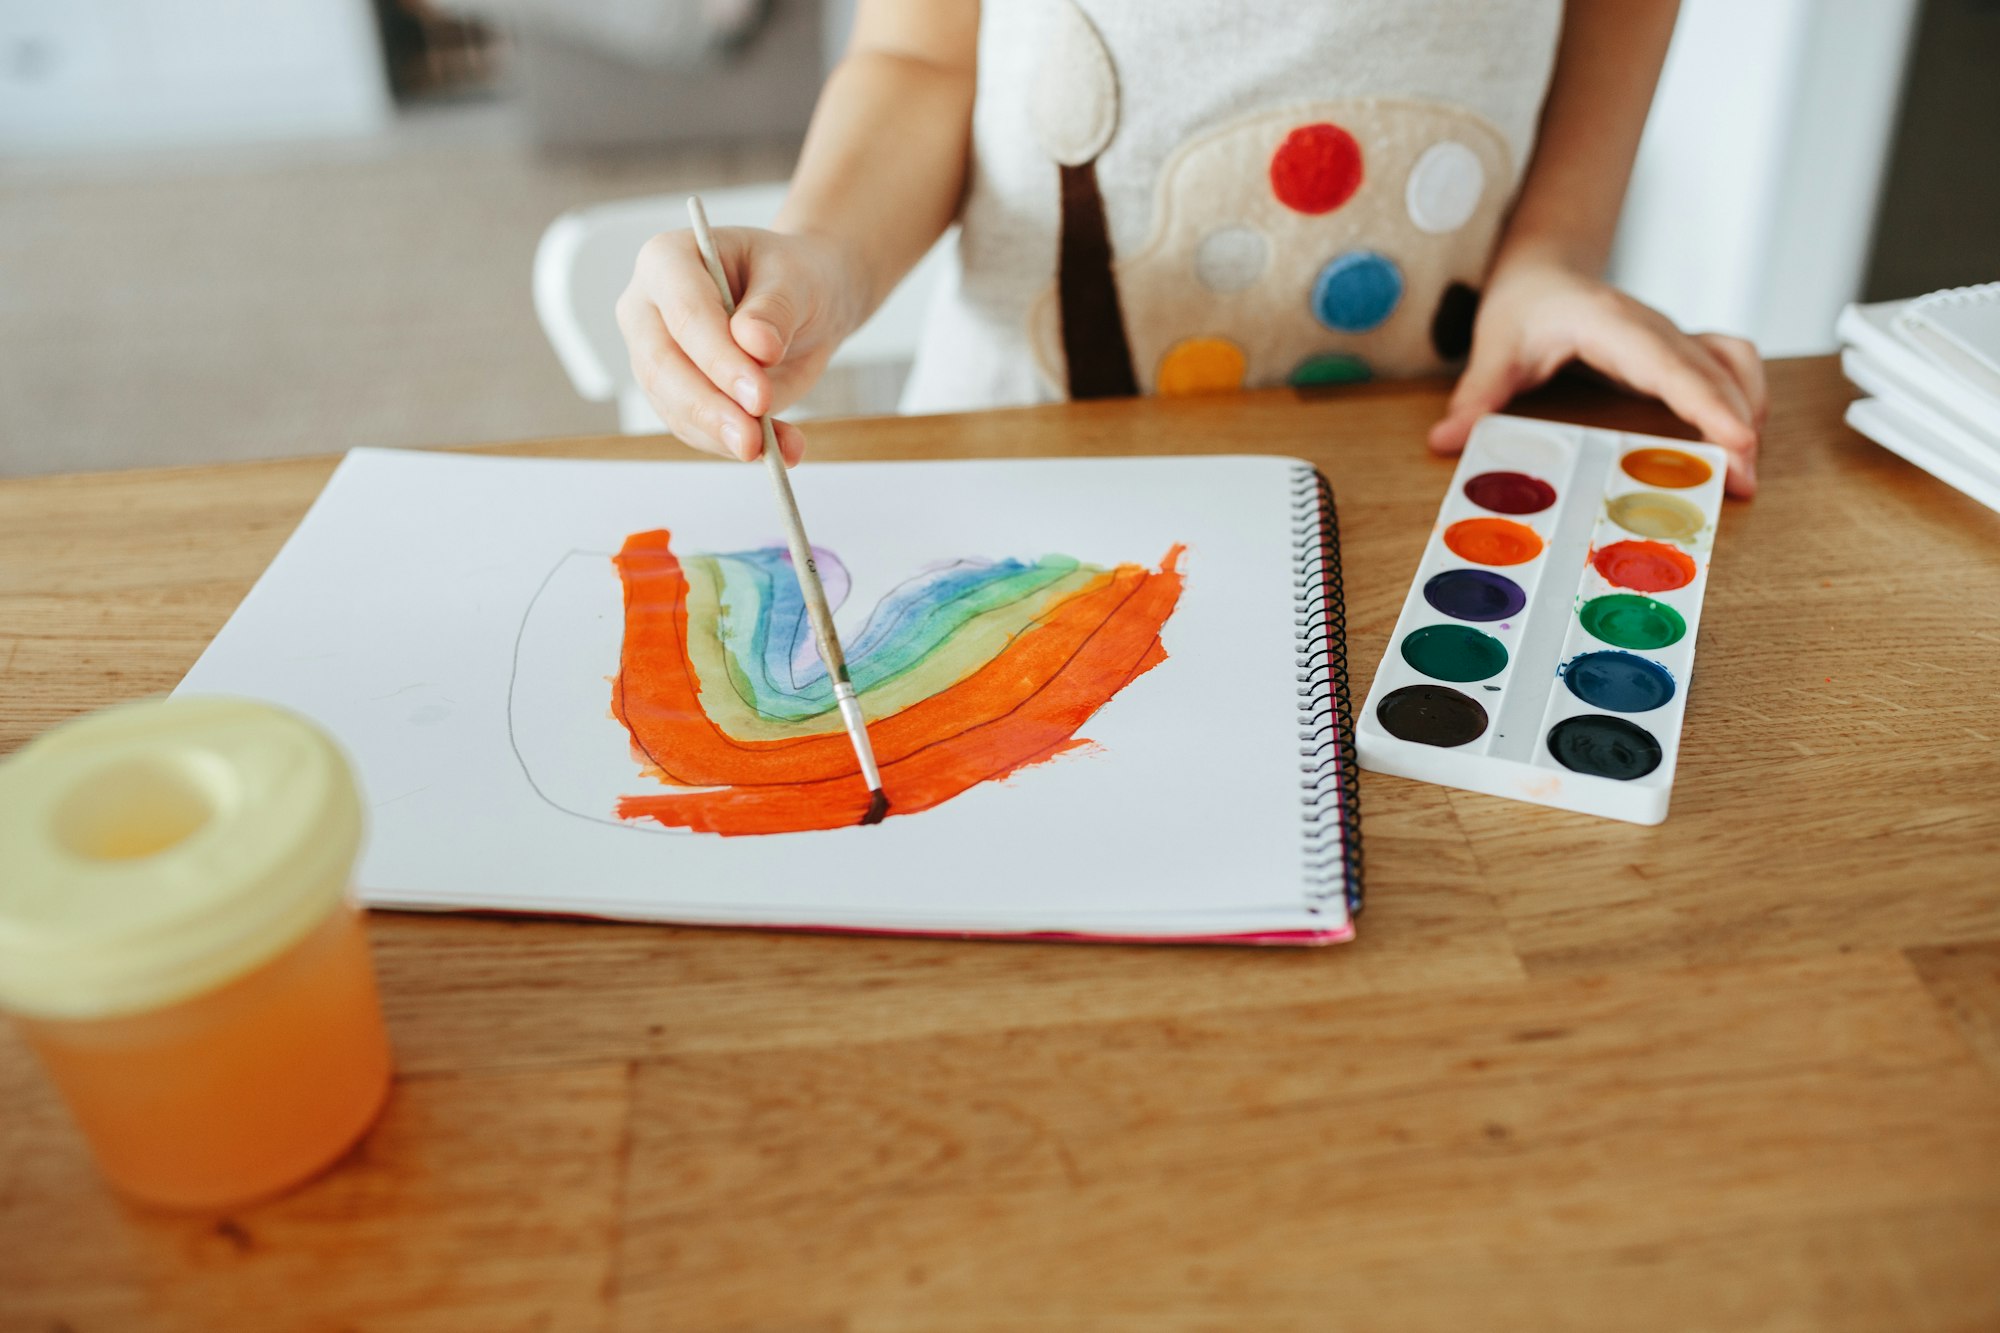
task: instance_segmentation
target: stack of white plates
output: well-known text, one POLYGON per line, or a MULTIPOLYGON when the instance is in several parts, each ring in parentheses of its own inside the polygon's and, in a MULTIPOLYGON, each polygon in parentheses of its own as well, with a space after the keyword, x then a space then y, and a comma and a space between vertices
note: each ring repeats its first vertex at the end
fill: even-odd
POLYGON ((1912 300, 1848 306, 1837 323, 1846 377, 1870 395, 1851 404, 1845 417, 1853 428, 1934 476, 1993 509, 2000 510, 2000 283, 1934 293, 1912 300))

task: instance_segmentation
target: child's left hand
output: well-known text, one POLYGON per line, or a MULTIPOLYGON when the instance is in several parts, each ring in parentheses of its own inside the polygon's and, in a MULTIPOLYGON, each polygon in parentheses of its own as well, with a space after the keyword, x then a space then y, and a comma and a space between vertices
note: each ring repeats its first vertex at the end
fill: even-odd
POLYGON ((1652 395, 1730 454, 1726 485, 1729 494, 1746 497, 1756 492, 1756 453, 1768 406, 1763 368, 1755 347, 1744 339, 1716 333, 1686 334, 1660 313, 1602 281, 1582 275, 1555 262, 1520 260, 1497 269, 1480 304, 1469 362, 1454 391, 1445 417, 1430 431, 1429 446, 1440 454, 1457 454, 1480 416, 1501 409, 1513 396, 1546 381, 1570 360, 1579 361, 1642 393, 1652 395))

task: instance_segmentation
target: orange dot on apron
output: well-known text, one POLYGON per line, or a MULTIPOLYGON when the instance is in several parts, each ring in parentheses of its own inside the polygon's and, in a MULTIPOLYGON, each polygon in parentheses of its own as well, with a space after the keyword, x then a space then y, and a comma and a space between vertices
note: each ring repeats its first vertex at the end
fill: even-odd
POLYGON ((1159 363, 1156 389, 1162 395, 1184 395, 1238 390, 1243 387, 1247 365, 1245 355, 1237 345, 1223 337, 1203 336, 1183 340, 1168 350, 1159 363))

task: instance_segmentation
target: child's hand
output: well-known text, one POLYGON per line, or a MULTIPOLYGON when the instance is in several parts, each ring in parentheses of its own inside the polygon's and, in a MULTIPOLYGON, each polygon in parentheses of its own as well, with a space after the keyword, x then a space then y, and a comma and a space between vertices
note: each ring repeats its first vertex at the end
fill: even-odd
POLYGON ((1543 383, 1571 359, 1577 360, 1640 392, 1654 396, 1730 454, 1726 486, 1730 494, 1747 497, 1755 492, 1758 438, 1768 411, 1762 363, 1752 343, 1718 333, 1685 334, 1663 315, 1608 285, 1553 263, 1520 261, 1497 271, 1480 305, 1469 362, 1452 396, 1447 414, 1429 433, 1430 448, 1446 455, 1460 451, 1478 417, 1503 407, 1514 395, 1543 383))
MULTIPOLYGON (((790 406, 815 383, 839 341, 855 328, 863 286, 855 265, 835 242, 820 237, 742 228, 718 228, 713 232, 723 268, 740 296, 735 316, 728 317, 689 230, 661 233, 641 248, 631 282, 616 307, 637 383, 671 431, 690 446, 749 461, 762 454, 762 434, 755 417, 790 406)), ((799 462, 806 442, 796 425, 773 422, 779 447, 787 465, 799 462)))

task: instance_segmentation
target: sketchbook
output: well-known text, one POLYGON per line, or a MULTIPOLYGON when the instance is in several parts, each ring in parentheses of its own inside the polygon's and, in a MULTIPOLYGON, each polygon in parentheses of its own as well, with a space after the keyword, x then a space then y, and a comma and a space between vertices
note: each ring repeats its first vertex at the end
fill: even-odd
POLYGON ((1276 456, 808 464, 792 476, 892 803, 880 825, 859 824, 868 799, 813 642, 763 470, 726 464, 574 461, 354 450, 177 692, 253 696, 293 709, 325 726, 352 757, 372 820, 356 886, 364 902, 390 908, 532 912, 736 926, 932 934, 1317 944, 1350 938, 1362 895, 1335 510, 1329 485, 1308 463, 1276 456))

